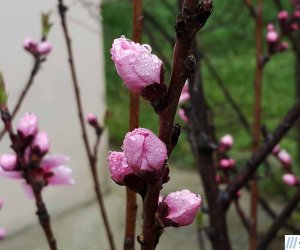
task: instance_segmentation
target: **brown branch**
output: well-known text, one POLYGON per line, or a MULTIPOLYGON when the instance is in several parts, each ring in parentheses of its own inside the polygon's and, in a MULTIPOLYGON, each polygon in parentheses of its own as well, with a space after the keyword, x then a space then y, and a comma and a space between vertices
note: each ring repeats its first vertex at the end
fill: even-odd
POLYGON ((70 36, 66 20, 66 15, 67 7, 64 5, 63 0, 58 0, 58 9, 61 20, 61 23, 66 44, 68 53, 68 58, 72 79, 78 113, 82 134, 82 136, 92 175, 95 190, 100 209, 100 212, 102 216, 111 250, 115 250, 115 246, 112 233, 109 225, 104 205, 100 184, 98 176, 96 163, 92 153, 87 135, 83 114, 83 110, 82 105, 80 90, 78 82, 74 63, 74 59, 70 36))
POLYGON ((35 197, 37 210, 36 214, 38 217, 40 224, 42 227, 46 236, 49 246, 51 250, 58 250, 56 240, 53 234, 50 222, 50 217, 47 210, 46 206, 43 200, 42 194, 40 189, 37 189, 33 186, 35 185, 31 183, 31 186, 34 191, 34 195, 35 197))
POLYGON ((264 237, 259 244, 257 248, 259 250, 265 250, 275 237, 280 228, 284 225, 286 221, 291 215, 294 210, 298 204, 300 200, 300 189, 299 187, 296 193, 292 198, 293 199, 289 200, 285 207, 282 211, 274 221, 267 232, 264 237))
MULTIPOLYGON (((124 250, 131 250, 135 249, 135 228, 137 213, 137 200, 135 192, 126 187, 126 214, 125 235, 123 247, 124 250)), ((132 0, 133 14, 133 42, 141 43, 142 38, 143 24, 143 4, 142 0, 132 0)), ((136 93, 130 92, 130 108, 129 127, 130 132, 139 126, 139 95, 136 93)))
POLYGON ((240 205, 237 199, 236 200, 235 198, 234 203, 237 213, 239 216, 243 225, 245 228, 248 234, 249 233, 250 235, 250 223, 241 207, 240 206, 240 205))
MULTIPOLYGON (((44 63, 45 59, 41 59, 40 56, 35 56, 34 59, 34 63, 28 80, 24 88, 20 94, 14 107, 12 113, 12 119, 14 118, 22 104, 28 92, 34 81, 35 77, 37 74, 39 70, 42 63, 43 61, 44 63)), ((6 132, 5 128, 3 128, 0 133, 0 142, 6 132)))
MULTIPOLYGON (((171 81, 168 89, 166 105, 162 112, 160 112, 159 117, 160 122, 159 127, 159 137, 166 145, 168 150, 168 154, 170 154, 174 146, 171 141, 173 125, 178 102, 184 83, 189 76, 187 67, 185 62, 188 58, 194 36, 199 29, 204 25, 212 10, 212 2, 209 0, 204 0, 199 4, 197 0, 184 0, 181 11, 177 18, 176 27, 176 31, 177 37, 174 50, 173 63, 173 67, 171 77, 171 81)), ((163 173, 160 178, 152 183, 148 183, 148 186, 146 194, 143 200, 143 233, 139 238, 142 250, 153 250, 157 246, 162 229, 155 221, 155 214, 157 210, 158 198, 162 183, 163 173)))
POLYGON ((252 178, 254 173, 272 151, 273 149, 280 141, 292 127, 298 119, 300 115, 300 99, 298 99, 296 103, 290 109, 287 114, 284 118, 282 122, 281 121, 273 133, 273 137, 256 151, 253 155, 247 162, 246 164, 233 180, 229 183, 225 190, 220 194, 220 203, 224 210, 227 210, 232 200, 235 196, 238 191, 252 178))
MULTIPOLYGON (((253 115, 254 119, 252 131, 252 153, 256 152, 257 148, 259 147, 260 139, 261 117, 261 109, 262 81, 264 64, 263 55, 263 40, 262 36, 263 30, 263 0, 258 0, 256 10, 256 14, 255 18, 256 24, 255 32, 256 50, 256 67, 254 85, 254 106, 253 104, 254 111, 253 115)), ((254 175, 254 177, 250 184, 251 188, 250 213, 250 223, 249 246, 249 250, 255 250, 257 243, 257 221, 258 213, 257 215, 258 193, 259 193, 257 181, 254 175)))

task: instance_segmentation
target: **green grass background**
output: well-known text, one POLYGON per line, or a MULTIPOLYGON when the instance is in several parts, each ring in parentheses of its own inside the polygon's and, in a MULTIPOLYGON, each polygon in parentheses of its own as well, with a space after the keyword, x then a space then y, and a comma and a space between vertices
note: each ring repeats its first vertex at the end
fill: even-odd
MULTIPOLYGON (((217 70, 235 100, 250 122, 252 122, 253 88, 255 65, 254 21, 249 15, 248 10, 243 4, 242 0, 229 3, 228 1, 214 0, 214 10, 206 25, 201 31, 198 36, 201 42, 205 56, 209 57, 211 62, 217 70)), ((123 35, 129 38, 131 37, 131 19, 132 12, 131 1, 122 0, 104 2, 102 9, 104 28, 107 92, 107 105, 112 114, 108 124, 110 132, 110 143, 112 148, 120 149, 124 136, 128 129, 128 118, 129 94, 116 72, 109 52, 113 40, 123 35)), ((271 132, 295 100, 294 75, 294 58, 292 53, 290 51, 272 57, 265 70, 263 82, 262 115, 262 121, 271 132)), ((239 163, 243 163, 250 152, 251 139, 244 130, 231 106, 227 103, 221 91, 204 64, 203 67, 203 75, 207 100, 213 111, 217 134, 219 137, 230 132, 234 137, 235 141, 231 154, 239 163)), ((166 0, 170 6, 166 6, 162 1, 144 0, 144 7, 166 31, 171 37, 175 38, 174 27, 177 10, 175 0, 166 0)), ((184 168, 192 168, 195 164, 184 131, 180 137, 179 142, 170 160, 175 165, 184 168)), ((157 133, 158 121, 157 116, 148 103, 141 100, 140 127, 146 127, 157 133)), ((159 44, 166 58, 171 62, 172 58, 172 45, 166 42, 160 32, 145 19, 145 25, 155 38, 155 43, 159 44)), ((295 134, 292 130, 280 145, 285 148, 295 157, 296 153, 295 134)), ((276 12, 271 0, 265 3, 264 10, 264 20, 266 24, 271 21, 276 21, 276 12)), ((142 43, 150 43, 148 36, 144 34, 142 43)), ((167 80, 170 72, 166 72, 167 80)), ((154 48, 153 53, 159 54, 154 48)), ((178 118, 177 121, 184 125, 178 118)))

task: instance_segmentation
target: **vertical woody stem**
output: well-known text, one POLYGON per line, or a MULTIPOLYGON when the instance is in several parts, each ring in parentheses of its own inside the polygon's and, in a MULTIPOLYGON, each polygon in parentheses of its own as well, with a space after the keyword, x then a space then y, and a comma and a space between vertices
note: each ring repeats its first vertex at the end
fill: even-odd
MULTIPOLYGON (((256 12, 256 27, 255 31, 256 45, 256 69, 254 85, 254 118, 252 134, 252 152, 255 152, 259 147, 261 119, 261 98, 262 84, 263 66, 264 68, 263 57, 262 35, 263 29, 263 16, 262 12, 263 0, 258 0, 256 12)), ((258 193, 258 189, 257 182, 254 175, 254 178, 251 182, 251 192, 250 215, 250 231, 249 250, 256 250, 257 238, 257 215, 258 193)))
MULTIPOLYGON (((125 236, 123 248, 125 250, 131 250, 135 249, 135 226, 137 213, 136 193, 127 188, 126 189, 126 219, 125 236)), ((132 0, 133 10, 133 41, 140 43, 142 34, 143 24, 143 15, 142 0, 132 0)), ((129 130, 131 131, 138 127, 139 127, 139 95, 136 93, 130 92, 130 109, 129 130)))

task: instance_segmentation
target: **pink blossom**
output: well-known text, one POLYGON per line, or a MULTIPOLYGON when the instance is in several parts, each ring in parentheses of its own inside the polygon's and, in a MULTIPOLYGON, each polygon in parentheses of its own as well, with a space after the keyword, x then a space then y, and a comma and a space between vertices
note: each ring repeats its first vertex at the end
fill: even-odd
POLYGON ((122 79, 127 88, 135 92, 140 93, 143 88, 151 84, 156 83, 161 83, 161 73, 163 62, 155 55, 151 54, 151 47, 148 45, 141 45, 123 37, 114 40, 112 47, 110 51, 117 71, 119 75, 122 79))
POLYGON ((279 161, 285 166, 288 167, 290 167, 292 162, 292 159, 290 155, 286 150, 282 149, 283 150, 280 150, 277 156, 279 161))
POLYGON ((182 121, 186 123, 190 122, 189 121, 189 120, 186 114, 184 109, 183 108, 179 108, 178 110, 178 114, 182 121))
POLYGON ((287 11, 283 10, 281 10, 278 14, 278 19, 281 21, 286 21, 287 20, 289 15, 287 11))
POLYGON ((96 115, 95 115, 92 113, 88 113, 86 117, 86 119, 88 122, 88 123, 92 125, 93 124, 97 122, 97 118, 96 115))
POLYGON ((14 154, 8 153, 10 154, 3 154, 0 158, 0 167, 5 171, 10 171, 14 169, 15 169, 17 162, 17 158, 15 154, 14 154))
POLYGON ((196 216, 197 212, 200 207, 201 203, 201 197, 193 193, 188 190, 184 190, 171 193, 164 198, 162 202, 167 204, 168 208, 168 213, 164 218, 160 218, 166 226, 170 225, 178 227, 181 226, 185 226, 191 224, 194 220, 196 216))
POLYGON ((17 130, 21 135, 25 137, 34 136, 37 134, 38 130, 38 120, 37 116, 33 113, 26 113, 20 120, 18 124, 17 125, 17 130))
POLYGON ((44 42, 40 42, 37 47, 37 52, 41 55, 48 55, 52 50, 52 44, 48 41, 42 41, 44 42))
POLYGON ((267 31, 274 31, 275 30, 275 26, 271 23, 270 22, 267 26, 267 31))
POLYGON ((24 181, 21 185, 22 188, 25 193, 25 195, 26 195, 28 199, 33 200, 34 198, 34 194, 33 190, 31 186, 25 182, 24 181))
POLYGON ((44 172, 44 175, 49 185, 71 185, 75 183, 74 179, 72 177, 72 169, 64 165, 64 164, 69 158, 63 155, 57 154, 55 155, 47 156, 43 158, 40 165, 44 172))
POLYGON ((50 141, 49 137, 47 133, 43 131, 40 131, 36 136, 33 141, 32 145, 32 149, 35 150, 37 150, 40 154, 44 154, 47 153, 50 147, 50 141))
POLYGON ((291 30, 294 31, 298 30, 299 28, 299 24, 297 23, 291 23, 290 26, 291 30))
POLYGON ((21 171, 8 171, 4 170, 1 166, 0 169, 0 175, 4 177, 6 177, 12 179, 22 179, 22 175, 21 171))
POLYGON ((5 228, 1 227, 0 228, 0 240, 2 240, 7 236, 7 232, 5 228))
POLYGON ((230 158, 231 159, 222 159, 219 164, 220 164, 220 167, 225 169, 228 168, 233 168, 235 165, 235 160, 230 158))
POLYGON ((161 169, 163 165, 167 158, 167 151, 166 146, 153 132, 148 129, 142 128, 138 128, 130 132, 127 133, 123 142, 123 150, 129 166, 136 171, 145 170, 150 171, 157 170, 161 169))
POLYGON ((274 43, 279 41, 279 35, 277 31, 273 30, 269 31, 268 30, 266 37, 267 42, 270 43, 274 43))
POLYGON ((179 104, 183 103, 189 100, 190 98, 189 87, 188 80, 187 80, 182 90, 179 101, 179 104))
POLYGON ((298 179, 295 175, 291 174, 284 174, 283 177, 283 182, 288 186, 294 186, 299 184, 299 180, 298 179))
POLYGON ((133 170, 128 166, 124 153, 122 152, 110 151, 112 152, 109 152, 108 160, 110 175, 111 173, 111 178, 116 182, 120 184, 123 184, 123 180, 126 175, 134 173, 133 172, 133 170))
POLYGON ((229 134, 228 134, 224 135, 224 136, 220 138, 219 149, 220 152, 224 152, 230 149, 233 145, 234 141, 233 137, 229 134))
POLYGON ((66 166, 61 165, 51 170, 52 174, 52 176, 48 178, 47 179, 49 185, 71 185, 75 184, 75 182, 72 176, 72 169, 66 166))
POLYGON ((37 51, 38 42, 31 38, 28 37, 24 39, 23 44, 23 48, 29 52, 32 53, 36 53, 37 51))
POLYGON ((294 17, 296 18, 300 18, 300 10, 296 10, 293 14, 294 17))

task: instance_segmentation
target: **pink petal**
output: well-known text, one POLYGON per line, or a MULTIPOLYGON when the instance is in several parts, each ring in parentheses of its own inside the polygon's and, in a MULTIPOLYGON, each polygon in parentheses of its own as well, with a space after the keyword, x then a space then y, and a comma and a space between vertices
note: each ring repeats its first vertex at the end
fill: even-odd
POLYGON ((51 154, 53 155, 48 155, 43 158, 41 162, 41 167, 46 170, 49 170, 60 166, 61 165, 62 165, 70 159, 69 157, 62 154, 51 154))
POLYGON ((25 182, 21 184, 22 187, 27 197, 28 198, 32 200, 34 199, 34 194, 31 186, 25 182))
POLYGON ((15 179, 22 179, 22 175, 20 171, 7 171, 3 170, 0 166, 0 175, 8 178, 15 179))
POLYGON ((49 177, 47 180, 50 185, 72 185, 76 183, 72 177, 72 169, 68 167, 64 166, 59 166, 59 167, 52 169, 53 176, 49 177))

